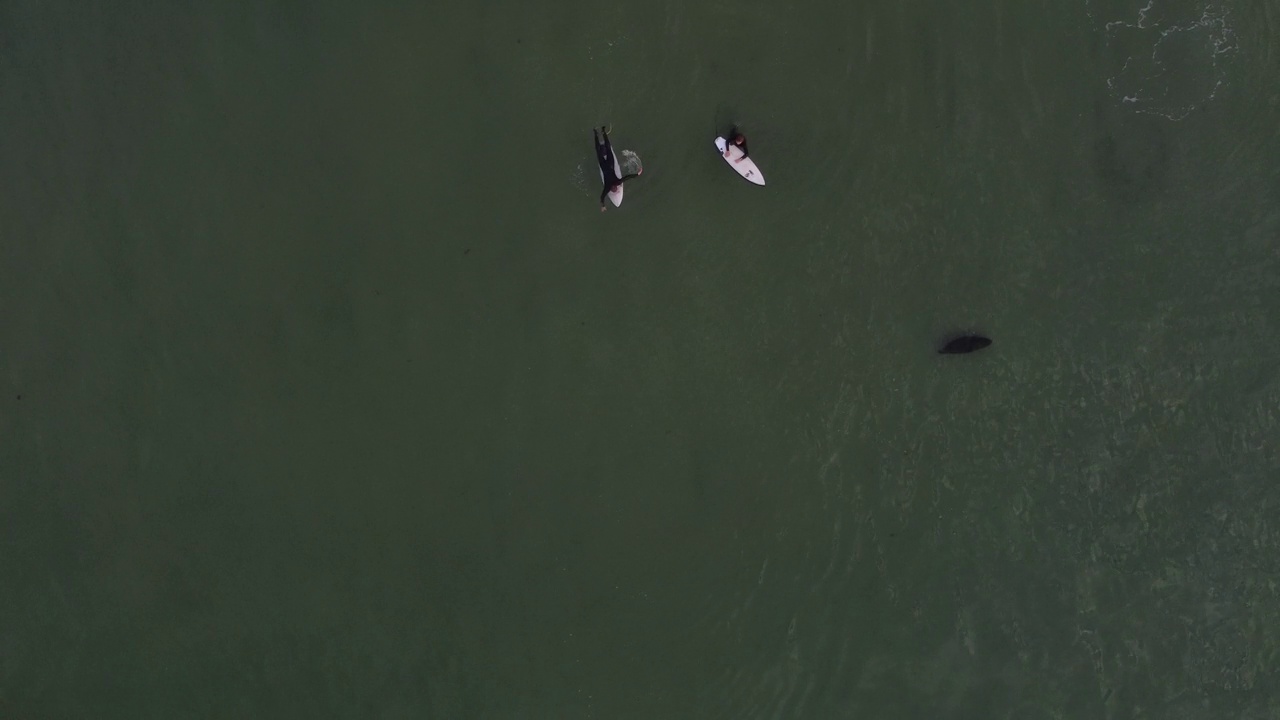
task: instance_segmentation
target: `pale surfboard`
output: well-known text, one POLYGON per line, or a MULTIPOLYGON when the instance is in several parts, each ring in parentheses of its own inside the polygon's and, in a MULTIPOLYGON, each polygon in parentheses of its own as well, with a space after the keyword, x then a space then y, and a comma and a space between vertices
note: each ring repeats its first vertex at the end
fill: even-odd
POLYGON ((766 183, 762 173, 751 158, 742 159, 742 150, 736 146, 728 146, 724 137, 717 137, 714 142, 721 155, 736 172, 750 182, 763 187, 766 183), (727 145, 729 152, 728 156, 723 155, 727 145))

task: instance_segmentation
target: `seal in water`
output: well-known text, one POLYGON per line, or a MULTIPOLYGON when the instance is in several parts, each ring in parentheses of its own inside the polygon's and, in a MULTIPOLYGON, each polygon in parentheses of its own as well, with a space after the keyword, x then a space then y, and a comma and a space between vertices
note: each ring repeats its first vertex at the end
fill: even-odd
POLYGON ((993 342, 988 338, 977 335, 963 335, 950 340, 938 351, 941 354, 961 354, 970 353, 990 346, 993 342))

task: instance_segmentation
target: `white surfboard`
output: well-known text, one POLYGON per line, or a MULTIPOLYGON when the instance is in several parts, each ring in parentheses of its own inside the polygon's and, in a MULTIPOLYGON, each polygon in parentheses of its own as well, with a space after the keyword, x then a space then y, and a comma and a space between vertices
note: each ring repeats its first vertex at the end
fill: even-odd
MULTIPOLYGON (((623 199, 624 191, 624 184, 620 184, 614 189, 608 195, 615 207, 620 207, 623 199)), ((615 153, 614 162, 614 168, 615 176, 621 178, 622 174, 619 163, 615 153)), ((600 170, 601 182, 604 183, 603 172, 600 170)))
POLYGON ((736 146, 729 146, 724 137, 716 137, 715 145, 728 164, 739 174, 753 184, 764 186, 765 180, 762 173, 751 158, 741 159, 743 154, 740 148, 736 146), (729 156, 723 156, 727 145, 729 152, 729 156))

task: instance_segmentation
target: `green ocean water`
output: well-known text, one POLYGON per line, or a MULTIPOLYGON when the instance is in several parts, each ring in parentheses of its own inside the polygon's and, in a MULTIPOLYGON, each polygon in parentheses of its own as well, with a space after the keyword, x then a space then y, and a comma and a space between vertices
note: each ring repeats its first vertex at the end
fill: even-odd
POLYGON ((1280 550, 1280 4, 1193 0, 958 4, 911 2, 533 4, 14 2, 0 5, 0 718, 450 718, 1261 719, 1279 716, 1280 550), (605 123, 645 167, 620 208, 600 214, 590 129, 605 123), (717 157, 711 140, 737 122, 769 186, 745 184, 717 157), (995 344, 972 356, 937 356, 936 345, 955 331, 983 332, 995 344))

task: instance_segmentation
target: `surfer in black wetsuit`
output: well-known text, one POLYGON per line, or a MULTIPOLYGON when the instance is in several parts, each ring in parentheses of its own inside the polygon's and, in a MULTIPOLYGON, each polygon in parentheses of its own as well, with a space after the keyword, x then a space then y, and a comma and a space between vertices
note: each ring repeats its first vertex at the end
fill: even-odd
POLYGON ((615 171, 615 158, 606 128, 602 126, 598 132, 593 127, 593 133, 597 157, 603 179, 604 186, 600 198, 602 212, 606 210, 606 203, 608 194, 627 180, 635 178, 642 173, 642 167, 637 173, 625 175, 619 179, 615 171))
POLYGON ((740 162, 749 156, 749 152, 745 136, 735 127, 730 132, 728 136, 729 139, 724 152, 724 157, 729 158, 729 146, 737 146, 742 152, 742 156, 734 161, 740 162))

